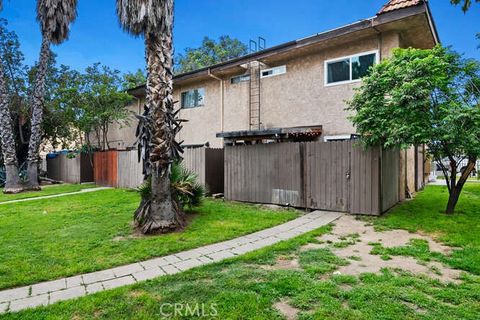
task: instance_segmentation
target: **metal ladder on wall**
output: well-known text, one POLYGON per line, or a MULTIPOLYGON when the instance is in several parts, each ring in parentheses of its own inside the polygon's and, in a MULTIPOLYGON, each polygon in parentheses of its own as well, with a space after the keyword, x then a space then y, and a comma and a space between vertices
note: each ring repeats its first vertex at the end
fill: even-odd
POLYGON ((261 126, 260 113, 261 102, 261 98, 260 94, 261 90, 260 74, 261 68, 259 61, 251 61, 249 64, 250 73, 249 92, 249 112, 250 130, 259 130, 261 126))

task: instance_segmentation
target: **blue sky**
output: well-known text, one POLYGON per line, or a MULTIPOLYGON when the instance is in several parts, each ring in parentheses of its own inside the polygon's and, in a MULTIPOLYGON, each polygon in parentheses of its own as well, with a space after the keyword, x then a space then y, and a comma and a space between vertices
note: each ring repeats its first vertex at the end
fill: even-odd
MULTIPOLYGON (((175 15, 175 52, 182 52, 185 48, 198 46, 205 35, 214 38, 224 34, 236 37, 245 42, 261 36, 267 39, 267 47, 307 36, 373 16, 387 0, 296 0, 176 0, 175 15)), ((100 62, 122 71, 133 71, 144 66, 144 47, 142 39, 132 37, 120 30, 115 13, 115 0, 79 0, 79 15, 71 31, 71 36, 68 42, 54 48, 59 62, 80 70, 95 62, 100 62)), ((480 4, 474 5, 468 13, 464 14, 459 7, 451 6, 449 0, 430 0, 433 14, 442 42, 469 57, 480 59, 479 41, 475 38, 475 34, 480 31, 480 4)), ((26 57, 26 62, 30 64, 37 60, 40 41, 40 33, 35 17, 35 0, 5 0, 5 9, 0 15, 8 20, 10 28, 16 31, 22 41, 22 49, 26 57)))

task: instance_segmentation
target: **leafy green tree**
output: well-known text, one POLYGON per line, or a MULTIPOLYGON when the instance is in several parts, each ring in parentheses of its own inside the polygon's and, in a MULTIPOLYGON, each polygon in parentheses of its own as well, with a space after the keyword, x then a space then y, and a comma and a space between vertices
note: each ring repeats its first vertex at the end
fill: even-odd
POLYGON ((476 161, 480 155, 480 64, 476 61, 463 59, 459 54, 438 46, 431 50, 409 49, 396 49, 392 58, 385 60, 371 69, 370 75, 364 78, 353 99, 349 104, 349 109, 355 113, 351 118, 361 137, 363 144, 367 146, 381 145, 386 148, 401 147, 406 148, 412 145, 428 145, 428 151, 434 160, 442 169, 446 177, 449 195, 446 213, 453 214, 465 182, 475 168, 476 161), (459 166, 464 159, 469 163, 463 170, 459 166))
POLYGON ((68 66, 62 65, 58 67, 54 64, 50 66, 46 81, 46 91, 44 109, 44 117, 42 125, 42 143, 54 149, 69 149, 75 146, 75 144, 82 141, 82 136, 77 129, 75 113, 75 109, 71 107, 70 101, 65 100, 64 93, 72 89, 76 91, 79 87, 79 83, 81 75, 77 70, 71 70, 68 66))
MULTIPOLYGON (((467 12, 470 8, 472 4, 473 1, 471 0, 451 0, 451 3, 455 5, 457 5, 461 4, 462 6, 462 10, 465 12, 467 12)), ((480 2, 480 0, 475 0, 476 3, 480 2)))
POLYGON ((145 84, 146 82, 146 76, 144 71, 140 69, 139 69, 135 72, 129 72, 123 75, 123 79, 124 83, 123 88, 124 90, 128 90, 145 84))
POLYGON ((87 145, 91 144, 90 135, 93 131, 97 141, 97 146, 102 150, 110 149, 108 138, 108 134, 110 126, 115 123, 126 124, 130 115, 127 106, 132 97, 123 90, 123 78, 118 70, 114 70, 106 66, 97 63, 85 69, 85 73, 80 76, 80 80, 77 87, 72 87, 68 93, 72 105, 75 109, 74 112, 79 131, 84 132, 87 140, 87 145))
POLYGON ((202 42, 201 46, 197 48, 187 48, 184 54, 180 54, 176 57, 175 72, 178 74, 192 71, 230 60, 247 54, 248 50, 247 46, 239 40, 228 36, 221 36, 218 41, 205 37, 202 42))

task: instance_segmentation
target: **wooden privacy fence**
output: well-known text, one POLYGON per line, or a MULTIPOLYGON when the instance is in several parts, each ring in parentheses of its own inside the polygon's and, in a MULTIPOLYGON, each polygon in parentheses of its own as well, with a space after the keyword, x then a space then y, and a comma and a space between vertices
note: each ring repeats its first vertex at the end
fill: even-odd
POLYGON ((399 201, 399 150, 381 150, 377 148, 366 150, 356 146, 354 141, 338 141, 336 142, 318 142, 263 144, 244 146, 230 146, 225 148, 225 197, 229 200, 286 205, 306 208, 348 212, 356 214, 365 214, 378 215, 390 208, 399 201))
POLYGON ((48 154, 46 159, 47 175, 48 178, 69 183, 81 183, 94 182, 92 160, 93 155, 81 153, 72 158, 67 157, 67 154, 63 153, 55 153, 53 154, 48 154))
MULTIPOLYGON (((95 181, 98 185, 125 188, 135 188, 139 186, 143 183, 142 165, 138 160, 137 150, 129 151, 117 151, 95 152, 95 181)), ((210 193, 222 193, 224 178, 223 174, 224 166, 223 149, 199 148, 189 148, 185 150, 183 163, 186 168, 195 172, 198 176, 200 183, 205 184, 210 193)))
POLYGON ((118 164, 117 166, 118 170, 117 187, 122 188, 136 188, 142 184, 143 182, 142 163, 138 161, 138 153, 136 149, 131 151, 118 151, 118 164))
POLYGON ((184 150, 184 156, 183 165, 188 169, 196 173, 200 183, 206 186, 208 194, 224 193, 224 149, 207 148, 201 147, 203 148, 188 148, 184 150))

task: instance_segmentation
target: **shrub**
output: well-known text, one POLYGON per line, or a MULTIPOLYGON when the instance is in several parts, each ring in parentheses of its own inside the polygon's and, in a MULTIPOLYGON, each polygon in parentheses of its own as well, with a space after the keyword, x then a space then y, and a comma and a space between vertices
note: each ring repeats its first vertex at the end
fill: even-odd
MULTIPOLYGON (((200 205, 205 195, 205 187, 199 183, 197 174, 187 169, 180 163, 176 163, 172 165, 171 178, 171 184, 172 196, 175 202, 182 208, 192 208, 200 205)), ((137 190, 143 199, 150 199, 151 191, 151 180, 149 177, 137 190)))

